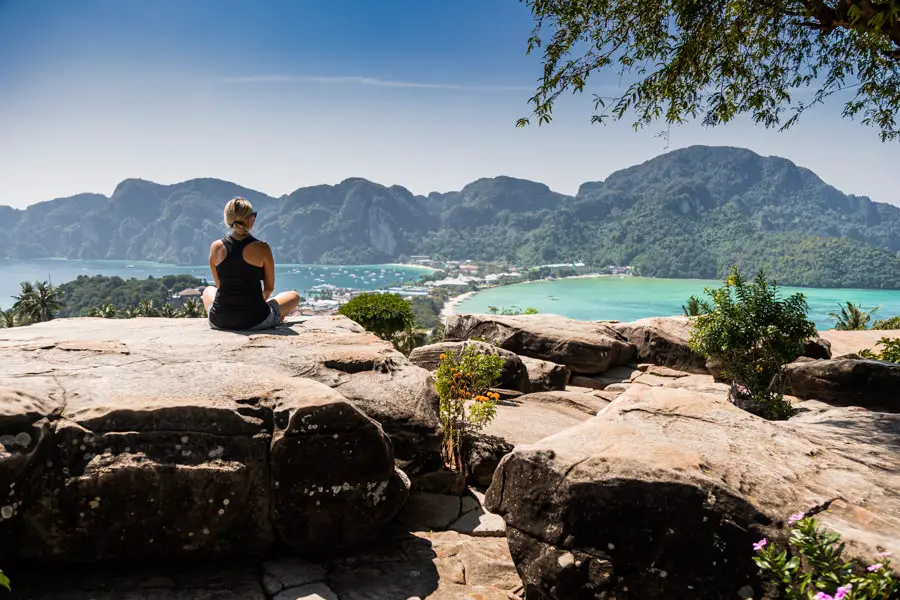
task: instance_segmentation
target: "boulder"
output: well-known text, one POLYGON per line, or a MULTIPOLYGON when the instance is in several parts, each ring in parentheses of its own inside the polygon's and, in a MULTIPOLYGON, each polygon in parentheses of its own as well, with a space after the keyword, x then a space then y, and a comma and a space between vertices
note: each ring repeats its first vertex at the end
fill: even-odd
POLYGON ((262 554, 277 540, 301 553, 339 553, 358 546, 391 520, 407 500, 409 481, 395 467, 391 441, 380 425, 333 388, 282 369, 270 353, 261 350, 257 358, 245 345, 291 343, 290 328, 278 328, 281 333, 258 336, 210 330, 205 321, 178 319, 73 319, 8 330, 0 354, 4 367, 0 381, 0 524, 6 536, 3 551, 21 558, 66 561, 136 560, 262 554))
POLYGON ((497 436, 476 432, 471 439, 466 459, 467 463, 468 482, 473 485, 485 488, 490 485, 494 472, 502 457, 512 451, 513 445, 502 438, 497 436))
POLYGON ((814 359, 829 359, 832 357, 831 344, 828 340, 821 337, 817 337, 807 340, 804 344, 804 349, 801 356, 808 357, 814 359))
POLYGON ((548 361, 522 356, 520 358, 525 366, 528 374, 530 391, 535 392, 558 390, 564 390, 569 381, 570 375, 569 369, 564 366, 548 361))
POLYGON ((883 361, 849 358, 838 358, 826 360, 814 360, 791 363, 785 367, 785 389, 794 396, 805 399, 814 399, 841 405, 852 405, 891 412, 900 412, 900 365, 883 361))
POLYGON ((475 337, 481 338, 519 355, 545 360, 566 366, 572 373, 602 373, 614 366, 632 363, 636 355, 636 349, 624 340, 610 325, 572 320, 561 316, 545 314, 512 316, 459 314, 449 317, 445 331, 445 339, 463 340, 475 337))
POLYGON ((751 560, 753 543, 764 537, 777 544, 785 543, 787 518, 797 512, 816 513, 821 524, 842 534, 848 558, 869 561, 879 551, 900 552, 900 460, 896 444, 900 430, 900 416, 837 409, 786 422, 768 422, 741 410, 719 396, 683 389, 642 387, 625 393, 594 418, 528 446, 520 446, 504 458, 487 493, 486 509, 505 517, 511 553, 525 585, 527 598, 582 599, 603 597, 732 599, 741 587, 758 599, 764 593, 758 569, 751 560))
POLYGON ((516 354, 488 343, 477 341, 456 342, 452 341, 444 341, 416 348, 409 354, 409 361, 415 365, 432 372, 439 368, 441 354, 450 353, 461 354, 467 347, 474 347, 477 352, 481 354, 500 356, 503 360, 499 387, 526 393, 530 391, 529 374, 524 364, 516 354))
POLYGON ((691 319, 687 317, 660 317, 643 319, 632 322, 612 325, 613 329, 629 342, 637 347, 637 360, 644 363, 651 363, 693 373, 706 373, 706 362, 704 358, 693 351, 689 346, 691 319))

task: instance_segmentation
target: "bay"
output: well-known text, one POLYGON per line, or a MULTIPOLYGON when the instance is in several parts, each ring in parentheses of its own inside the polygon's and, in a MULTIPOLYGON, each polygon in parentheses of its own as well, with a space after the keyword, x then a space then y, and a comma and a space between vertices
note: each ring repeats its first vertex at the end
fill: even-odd
MULTIPOLYGON (((143 279, 171 274, 188 274, 211 281, 209 266, 180 266, 149 262, 116 260, 98 260, 86 261, 63 259, 0 259, 0 309, 9 308, 13 302, 12 297, 20 292, 20 281, 49 281, 55 286, 75 279, 80 275, 101 275, 143 279)), ((363 290, 379 289, 404 282, 415 282, 421 275, 427 273, 428 269, 419 267, 388 265, 363 265, 341 266, 278 264, 276 268, 275 286, 277 291, 296 290, 302 294, 316 285, 327 284, 363 290)))
MULTIPOLYGON (((456 313, 486 313, 490 306, 527 308, 532 307, 543 313, 556 314, 580 320, 609 320, 632 321, 641 318, 682 314, 682 306, 692 294, 705 299, 703 293, 706 286, 718 287, 722 283, 717 281, 678 279, 660 279, 637 277, 602 276, 542 281, 490 288, 461 301, 455 308, 456 313)), ((778 287, 783 296, 801 291, 806 297, 809 307, 809 316, 820 330, 833 329, 833 320, 828 316, 828 312, 839 312, 839 304, 850 301, 868 310, 880 305, 874 319, 900 315, 900 290, 884 290, 798 288, 778 287)))

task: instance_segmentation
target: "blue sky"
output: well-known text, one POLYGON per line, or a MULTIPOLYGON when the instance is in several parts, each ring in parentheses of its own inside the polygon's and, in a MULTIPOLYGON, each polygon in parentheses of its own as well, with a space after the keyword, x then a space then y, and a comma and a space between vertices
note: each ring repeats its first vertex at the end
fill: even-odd
MULTIPOLYGON (((745 146, 763 154, 781 155, 811 169, 840 190, 900 204, 900 143, 881 144, 876 131, 841 119, 839 103, 818 107, 787 134, 761 129, 744 120, 712 130, 695 124, 673 129, 668 146, 655 135, 663 126, 635 132, 627 122, 604 127, 590 125, 590 96, 567 98, 559 104, 551 126, 516 129, 514 120, 529 113, 527 103, 541 69, 537 57, 524 56, 531 22, 526 6, 517 0, 245 1, 227 0, 0 0, 0 204, 19 206, 81 192, 111 193, 118 181, 133 176, 168 184, 196 177, 219 177, 277 196, 301 187, 361 176, 383 183, 404 185, 416 193, 457 189, 478 177, 508 175, 541 181, 558 191, 572 194, 583 181, 604 179, 610 173, 675 148, 696 144, 745 146)), ((614 84, 596 77, 593 86, 614 84)))

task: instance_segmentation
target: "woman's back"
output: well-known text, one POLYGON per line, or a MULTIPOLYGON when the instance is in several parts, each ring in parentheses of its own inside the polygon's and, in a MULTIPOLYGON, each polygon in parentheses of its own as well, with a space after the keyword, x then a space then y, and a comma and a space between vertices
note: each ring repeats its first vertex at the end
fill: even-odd
POLYGON ((258 240, 250 235, 237 239, 229 234, 220 240, 226 253, 222 261, 215 265, 219 285, 215 299, 209 311, 210 321, 217 327, 225 329, 246 329, 263 321, 269 315, 269 308, 263 295, 262 284, 264 277, 264 268, 251 262, 261 262, 261 257, 253 256, 257 253, 247 247, 258 240), (245 250, 250 261, 245 260, 245 250))

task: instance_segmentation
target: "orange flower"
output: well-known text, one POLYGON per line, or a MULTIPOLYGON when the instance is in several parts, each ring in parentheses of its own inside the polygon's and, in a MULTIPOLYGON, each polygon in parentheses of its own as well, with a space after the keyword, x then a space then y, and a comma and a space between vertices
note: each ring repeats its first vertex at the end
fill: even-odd
POLYGON ((441 360, 445 360, 446 359, 446 355, 447 354, 443 353, 439 355, 441 360))

